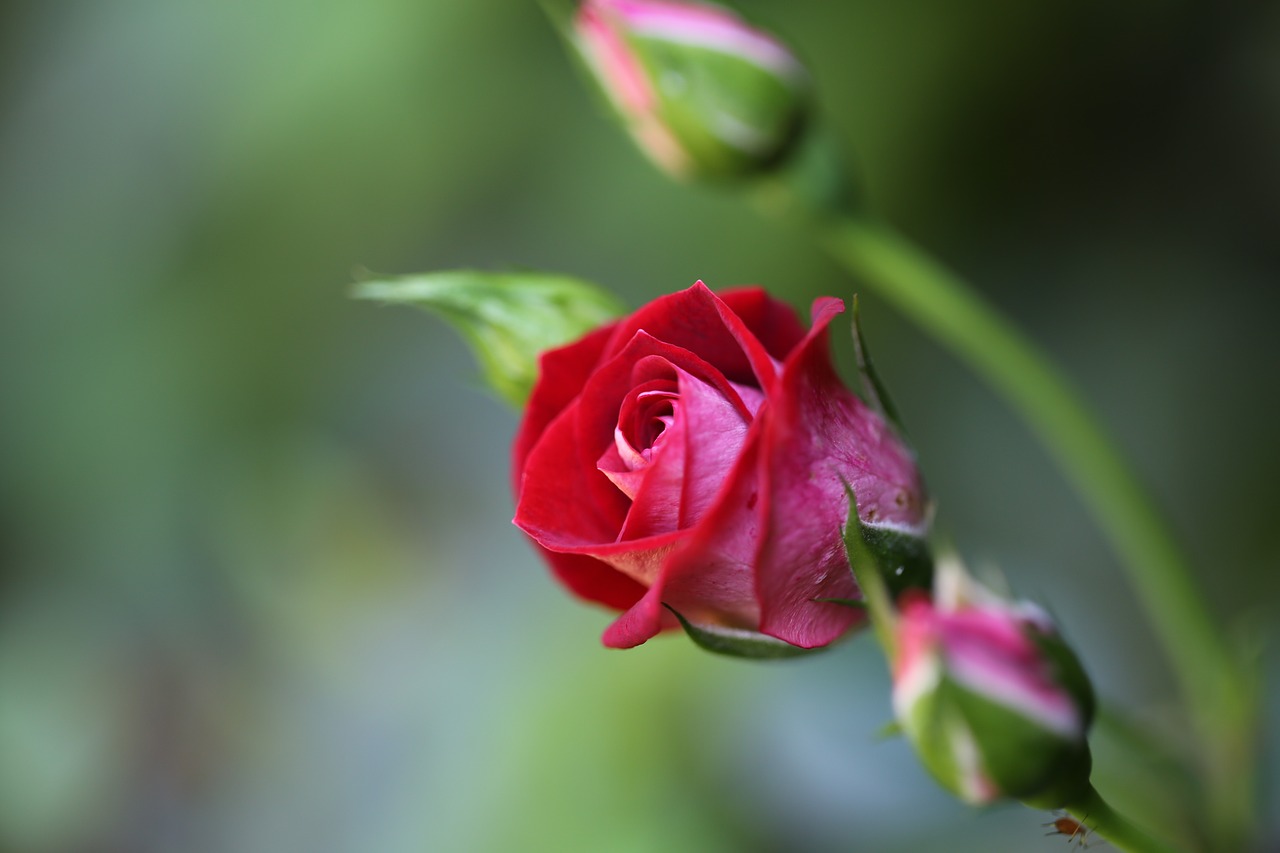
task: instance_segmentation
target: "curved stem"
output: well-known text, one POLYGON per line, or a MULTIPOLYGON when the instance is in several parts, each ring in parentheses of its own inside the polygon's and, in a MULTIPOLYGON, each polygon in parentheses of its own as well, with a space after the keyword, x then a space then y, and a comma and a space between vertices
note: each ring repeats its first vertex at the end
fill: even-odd
POLYGON ((1204 691, 1201 686, 1218 682, 1223 663, 1230 660, 1194 586, 1190 572, 1155 511, 1109 441, 1062 375, 1038 352, 1034 345, 960 280, 883 225, 866 220, 844 220, 826 234, 831 252, 858 274, 861 281, 904 312, 961 357, 1020 413, 1057 461, 1126 565, 1142 605, 1175 666, 1185 692, 1197 705, 1217 690, 1204 691))
POLYGON ((1088 834, 1096 834, 1117 849, 1131 853, 1177 853, 1178 848, 1156 839, 1132 823, 1108 804, 1091 786, 1078 802, 1068 804, 1066 811, 1082 825, 1088 834))
POLYGON ((1119 557, 1132 588, 1167 657, 1196 731, 1205 784, 1205 813, 1219 849, 1240 849, 1246 845, 1254 819, 1257 721, 1256 679, 1213 623, 1186 561, 1157 509, 1071 384, 1028 338, 961 279, 888 226, 864 213, 836 139, 818 128, 811 131, 784 171, 760 183, 757 201, 773 214, 802 210, 828 250, 845 268, 947 347, 1008 402, 1048 450, 1119 557))
POLYGON ((1051 454, 1120 558, 1136 596, 1165 651, 1201 739, 1207 779, 1207 809, 1220 839, 1236 847, 1247 836, 1253 800, 1253 714, 1249 683, 1232 652, 1210 618, 1188 566, 1163 521, 1115 447, 1064 376, 1016 328, 964 282, 883 223, 850 213, 829 214, 838 205, 830 205, 818 223, 825 246, 847 269, 960 357, 1017 411, 1051 454))

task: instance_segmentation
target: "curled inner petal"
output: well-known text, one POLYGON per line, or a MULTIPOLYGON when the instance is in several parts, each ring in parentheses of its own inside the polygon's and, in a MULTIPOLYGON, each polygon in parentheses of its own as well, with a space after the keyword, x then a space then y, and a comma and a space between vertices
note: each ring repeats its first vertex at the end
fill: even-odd
POLYGON ((740 453, 750 420, 765 398, 758 390, 729 383, 715 386, 668 362, 660 364, 655 360, 637 368, 637 377, 647 377, 629 391, 620 404, 612 441, 597 460, 597 468, 633 503, 618 537, 618 542, 685 529, 697 523, 714 502, 740 453))
POLYGON ((637 386, 625 398, 620 409, 613 442, 598 459, 597 466, 627 497, 634 500, 644 473, 663 444, 675 419, 675 411, 678 394, 675 381, 656 379, 637 386))

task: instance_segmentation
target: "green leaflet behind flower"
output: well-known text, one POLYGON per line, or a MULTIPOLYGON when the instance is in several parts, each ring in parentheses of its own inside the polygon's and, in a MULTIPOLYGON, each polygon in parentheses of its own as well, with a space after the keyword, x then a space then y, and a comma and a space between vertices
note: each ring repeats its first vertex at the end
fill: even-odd
POLYGON ((384 302, 410 304, 435 312, 452 324, 472 346, 489 386, 508 403, 522 408, 536 380, 540 353, 568 343, 623 314, 626 309, 611 295, 588 282, 561 275, 533 272, 491 272, 455 270, 359 282, 353 289, 353 297, 384 302))

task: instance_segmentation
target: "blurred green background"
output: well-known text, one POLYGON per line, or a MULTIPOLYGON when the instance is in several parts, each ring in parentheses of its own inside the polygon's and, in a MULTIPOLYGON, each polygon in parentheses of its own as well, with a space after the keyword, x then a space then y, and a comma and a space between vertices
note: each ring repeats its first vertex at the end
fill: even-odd
MULTIPOLYGON (((889 714, 884 665, 865 636, 808 661, 765 666, 712 658, 675 636, 620 654, 598 645, 609 615, 569 600, 509 523, 507 452, 516 416, 482 391, 464 345, 435 317, 348 300, 352 272, 535 266, 593 278, 636 303, 691 284, 763 283, 797 304, 857 287, 798 234, 757 218, 731 194, 667 184, 595 108, 534 3, 511 0, 27 1, 0 5, 0 850, 22 851, 1013 851, 1062 849, 1039 825, 1049 817, 1015 806, 975 813, 949 800, 900 743, 875 738, 889 714)), ((1189 547, 1211 606, 1226 622, 1267 629, 1277 613, 1277 316, 1280 294, 1280 4, 1236 2, 758 1, 742 5, 786 34, 812 65, 828 115, 857 152, 874 205, 963 273, 1046 345, 1098 407, 1189 547)), ((998 400, 875 298, 865 299, 866 333, 918 443, 945 529, 977 566, 994 565, 1058 614, 1104 694, 1176 740, 1172 682, 1111 556, 1054 469, 998 400)), ((1145 767, 1102 746, 1102 791, 1141 803, 1145 767)), ((1280 772, 1270 751, 1263 808, 1276 834, 1280 772)), ((1272 721, 1280 666, 1266 653, 1272 721)))

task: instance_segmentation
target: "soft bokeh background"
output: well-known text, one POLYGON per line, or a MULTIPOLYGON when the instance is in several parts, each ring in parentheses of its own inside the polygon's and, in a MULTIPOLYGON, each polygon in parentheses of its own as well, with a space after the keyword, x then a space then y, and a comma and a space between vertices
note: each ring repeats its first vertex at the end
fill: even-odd
MULTIPOLYGON (((598 646, 608 615, 573 602, 551 582, 509 521, 506 455, 516 416, 483 392, 463 344, 434 317, 349 301, 353 271, 537 266, 594 278, 636 303, 692 283, 762 282, 798 304, 857 287, 798 234, 758 219, 732 195, 666 184, 596 111, 534 3, 522 0, 24 1, 0 7, 0 850, 25 851, 1014 851, 1062 849, 1022 806, 974 813, 939 792, 901 742, 876 740, 889 712, 883 663, 866 637, 809 661, 765 666, 712 658, 675 636, 623 654, 598 646)), ((847 2, 757 0, 746 6, 802 46, 832 120, 856 148, 877 208, 967 276, 1040 339, 1097 405, 1187 544, 1215 613, 1265 629, 1276 614, 1277 350, 1280 254, 1280 5, 1260 2, 847 2)), ((1170 718, 1172 682, 1111 556, 1054 469, 998 400, 873 296, 863 307, 869 339, 914 433, 940 506, 939 522, 977 565, 999 565, 1018 590, 1048 603, 1063 621, 1104 693, 1154 727, 1170 718)), ((1103 755, 1101 772, 1118 796, 1141 800, 1143 766, 1103 755)), ((1276 762, 1271 754, 1264 812, 1276 813, 1276 762)))

